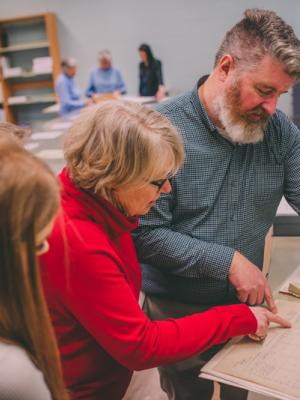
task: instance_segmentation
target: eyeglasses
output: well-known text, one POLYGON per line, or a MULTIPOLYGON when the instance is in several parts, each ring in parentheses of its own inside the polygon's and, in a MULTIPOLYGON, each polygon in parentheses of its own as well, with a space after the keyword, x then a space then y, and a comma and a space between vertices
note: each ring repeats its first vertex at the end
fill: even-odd
POLYGON ((149 183, 157 187, 158 188, 157 191, 160 191, 163 186, 166 182, 167 181, 171 179, 171 177, 169 177, 167 178, 154 181, 152 181, 149 183))

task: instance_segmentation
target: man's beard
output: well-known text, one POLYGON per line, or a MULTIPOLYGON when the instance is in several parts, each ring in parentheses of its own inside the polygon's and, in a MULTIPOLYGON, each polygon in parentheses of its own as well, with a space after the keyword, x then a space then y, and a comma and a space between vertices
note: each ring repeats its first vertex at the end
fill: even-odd
POLYGON ((219 96, 214 99, 213 106, 215 112, 225 132, 221 130, 220 133, 225 137, 234 143, 243 144, 253 144, 263 140, 264 135, 264 131, 268 122, 270 115, 265 112, 262 107, 258 106, 251 110, 245 113, 240 110, 240 90, 239 83, 237 82, 222 95, 219 96), (261 119, 258 121, 251 120, 251 114, 260 115, 261 119))

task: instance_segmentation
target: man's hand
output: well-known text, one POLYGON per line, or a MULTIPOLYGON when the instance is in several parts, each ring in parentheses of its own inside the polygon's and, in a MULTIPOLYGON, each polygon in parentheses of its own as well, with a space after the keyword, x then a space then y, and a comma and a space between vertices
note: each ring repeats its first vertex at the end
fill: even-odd
POLYGON ((233 258, 232 263, 230 267, 228 276, 229 282, 233 285, 236 290, 238 299, 242 302, 251 305, 256 305, 260 304, 265 300, 269 309, 273 312, 277 313, 277 308, 274 302, 272 294, 267 280, 261 271, 245 257, 236 251, 233 258))
POLYGON ((257 340, 261 340, 265 338, 267 334, 269 324, 272 322, 276 323, 282 327, 286 328, 290 328, 291 327, 291 323, 278 315, 273 313, 262 307, 250 307, 250 309, 254 315, 257 321, 257 329, 254 335, 249 335, 252 339, 257 340))
POLYGON ((88 106, 93 104, 94 102, 92 98, 86 98, 84 101, 85 106, 88 106))
POLYGON ((115 98, 119 98, 121 96, 121 92, 118 90, 116 90, 112 93, 115 98))

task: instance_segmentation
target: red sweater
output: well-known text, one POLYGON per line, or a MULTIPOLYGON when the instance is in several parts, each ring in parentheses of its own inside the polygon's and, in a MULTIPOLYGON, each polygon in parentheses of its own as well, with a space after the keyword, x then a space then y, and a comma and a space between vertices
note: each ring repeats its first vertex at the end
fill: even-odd
POLYGON ((73 399, 98 400, 118 400, 122 398, 130 381, 132 370, 144 369, 181 360, 208 349, 212 345, 225 342, 231 337, 255 332, 257 326, 255 317, 246 305, 238 305, 214 307, 209 311, 179 319, 169 319, 157 322, 149 320, 138 305, 138 298, 141 286, 141 274, 130 233, 137 225, 136 218, 127 219, 107 201, 77 188, 68 177, 67 171, 63 170, 60 176, 62 187, 62 211, 57 218, 50 240, 50 251, 42 256, 42 267, 43 281, 47 300, 58 340, 66 384, 73 393, 73 399))

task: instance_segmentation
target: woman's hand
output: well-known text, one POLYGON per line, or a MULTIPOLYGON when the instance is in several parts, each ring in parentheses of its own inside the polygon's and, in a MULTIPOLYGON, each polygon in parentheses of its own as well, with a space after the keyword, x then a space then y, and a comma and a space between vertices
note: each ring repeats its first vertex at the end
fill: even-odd
POLYGON ((155 97, 157 101, 159 101, 165 98, 166 96, 166 90, 164 86, 163 85, 159 85, 158 91, 156 93, 155 97))
POLYGON ((276 323, 282 327, 285 328, 289 328, 291 327, 291 323, 277 314, 273 313, 265 308, 261 307, 249 307, 252 312, 254 315, 257 321, 257 329, 255 333, 256 334, 250 334, 249 337, 257 341, 263 340, 267 335, 269 324, 272 322, 276 323))

